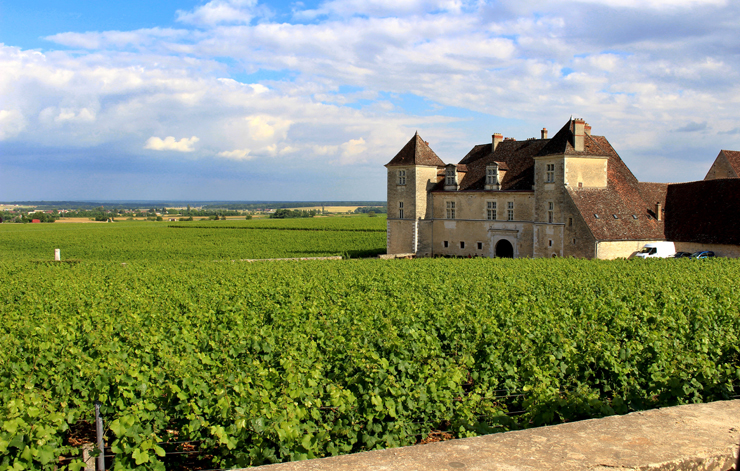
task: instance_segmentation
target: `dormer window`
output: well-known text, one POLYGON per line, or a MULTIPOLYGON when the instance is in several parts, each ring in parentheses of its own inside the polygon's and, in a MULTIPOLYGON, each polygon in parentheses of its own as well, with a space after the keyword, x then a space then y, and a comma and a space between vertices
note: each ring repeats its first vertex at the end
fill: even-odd
POLYGON ((456 184, 455 171, 454 167, 452 167, 447 169, 446 174, 446 184, 447 186, 451 186, 456 184))
POLYGON ((398 185, 406 185, 406 170, 398 170, 398 185))
POLYGON ((486 171, 485 190, 500 190, 499 168, 497 163, 493 163, 486 166, 486 171))
POLYGON ((497 181, 497 171, 496 173, 497 168, 491 167, 487 167, 486 172, 486 184, 491 185, 495 184, 497 181))
POLYGON ((458 190, 458 179, 457 168, 454 164, 450 164, 446 166, 445 177, 445 190, 458 190))

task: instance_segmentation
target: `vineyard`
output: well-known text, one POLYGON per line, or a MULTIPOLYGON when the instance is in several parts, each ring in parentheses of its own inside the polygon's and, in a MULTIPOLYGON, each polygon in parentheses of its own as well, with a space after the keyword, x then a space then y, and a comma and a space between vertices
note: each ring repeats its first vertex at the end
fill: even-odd
MULTIPOLYGON (((74 264, 32 263, 2 258, 0 271, 0 469, 80 469, 80 445, 89 436, 94 402, 99 400, 115 469, 195 469, 240 467, 414 444, 440 432, 462 437, 622 413, 661 406, 732 398, 740 395, 740 262, 734 259, 636 261, 429 259, 407 261, 351 260, 335 262, 212 263, 208 261, 163 261, 177 252, 152 236, 153 249, 170 250, 158 260, 119 262, 123 249, 107 258, 92 248, 76 257, 94 259, 74 264)), ((220 237, 252 237, 258 230, 162 227, 154 233, 196 238, 218 231, 220 237)), ((377 235, 373 231, 316 231, 310 234, 377 235)), ((31 242, 22 249, 28 258, 38 257, 31 242)), ((269 238, 302 232, 270 230, 269 238)), ((209 260, 220 252, 212 248, 198 256, 209 260)))
POLYGON ((129 221, 95 224, 0 224, 0 260, 53 260, 53 249, 60 248, 63 259, 94 261, 178 260, 207 261, 272 258, 287 258, 343 255, 354 258, 372 256, 385 252, 386 236, 385 217, 333 217, 331 218, 250 220, 236 221, 149 222, 129 221))

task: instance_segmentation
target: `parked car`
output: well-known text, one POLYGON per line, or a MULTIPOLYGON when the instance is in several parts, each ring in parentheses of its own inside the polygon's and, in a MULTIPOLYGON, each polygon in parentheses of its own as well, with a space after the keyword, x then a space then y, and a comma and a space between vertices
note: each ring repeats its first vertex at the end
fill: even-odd
POLYGON ((677 252, 674 256, 674 258, 687 258, 691 257, 692 253, 686 252, 677 252))
POLYGON ((692 259, 704 259, 716 257, 713 251, 699 251, 694 253, 691 256, 692 259))

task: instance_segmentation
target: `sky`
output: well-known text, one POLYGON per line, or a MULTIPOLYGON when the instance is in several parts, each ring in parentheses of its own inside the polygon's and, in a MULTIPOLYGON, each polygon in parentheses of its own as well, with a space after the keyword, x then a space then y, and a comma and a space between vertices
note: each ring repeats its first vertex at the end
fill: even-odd
POLYGON ((640 181, 672 182, 701 180, 721 149, 740 149, 740 1, 715 0, 319 0, 302 2, 247 0, 131 0, 124 2, 104 0, 0 0, 0 201, 43 200, 385 200, 387 164, 417 130, 444 162, 458 162, 474 145, 489 142, 495 131, 520 140, 538 136, 544 126, 553 134, 573 116, 586 119, 594 135, 605 135, 640 181))

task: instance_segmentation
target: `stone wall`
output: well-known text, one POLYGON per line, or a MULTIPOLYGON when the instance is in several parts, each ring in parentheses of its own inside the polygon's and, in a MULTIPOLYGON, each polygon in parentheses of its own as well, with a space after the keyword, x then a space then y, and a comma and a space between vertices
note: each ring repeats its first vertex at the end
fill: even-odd
POLYGON ((737 445, 740 440, 740 400, 695 404, 632 413, 627 415, 580 421, 552 426, 400 448, 373 451, 343 456, 250 468, 256 471, 370 471, 382 470, 405 471, 435 470, 444 471, 526 471, 537 470, 560 471, 731 471, 737 458, 737 445))

